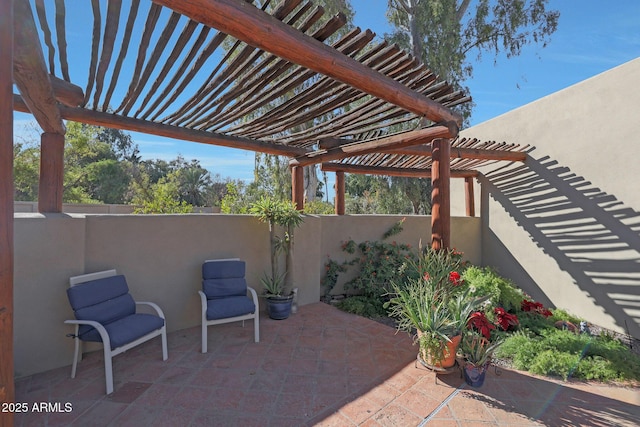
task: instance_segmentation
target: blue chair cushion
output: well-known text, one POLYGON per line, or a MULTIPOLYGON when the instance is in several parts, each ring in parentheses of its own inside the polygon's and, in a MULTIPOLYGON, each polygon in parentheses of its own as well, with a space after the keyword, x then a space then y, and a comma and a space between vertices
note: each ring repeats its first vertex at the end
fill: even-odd
POLYGON ((71 287, 67 289, 67 293, 69 301, 74 311, 82 308, 91 306, 129 293, 129 289, 124 275, 115 275, 109 277, 85 282, 71 287))
POLYGON ((135 313, 135 302, 132 297, 128 292, 128 287, 124 276, 120 275, 86 282, 67 289, 68 298, 78 320, 93 320, 103 324, 107 324, 135 313))
POLYGON ((224 298, 236 296, 241 297, 246 296, 247 288, 245 277, 246 266, 244 261, 240 260, 223 260, 219 261, 212 261, 203 263, 202 268, 202 275, 203 279, 202 286, 203 291, 208 299, 224 298))
POLYGON ((207 309, 206 314, 207 320, 214 320, 250 314, 255 312, 255 305, 252 299, 246 296, 234 296, 223 299, 211 299, 207 301, 207 309))
POLYGON ((202 275, 203 279, 218 279, 239 278, 243 278, 245 275, 245 262, 241 260, 222 260, 218 261, 211 261, 203 263, 202 268, 202 275))
POLYGON ((246 296, 247 292, 247 285, 244 278, 229 278, 227 279, 211 279, 203 280, 203 291, 208 299, 226 298, 236 296, 246 296))
MULTIPOLYGON (((155 315, 140 313, 127 316, 107 324, 103 324, 109 336, 112 350, 127 344, 149 333, 164 327, 164 319, 155 315)), ((101 338, 97 330, 91 326, 85 325, 81 325, 79 331, 79 335, 82 340, 89 341, 102 342, 101 338)))

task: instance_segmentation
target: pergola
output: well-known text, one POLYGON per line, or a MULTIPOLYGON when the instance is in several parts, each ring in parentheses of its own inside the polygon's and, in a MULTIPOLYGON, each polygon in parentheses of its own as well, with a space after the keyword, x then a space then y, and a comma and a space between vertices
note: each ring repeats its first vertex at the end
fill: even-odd
POLYGON ((13 368, 11 361, 12 337, 13 238, 12 111, 32 113, 42 129, 38 211, 62 212, 63 159, 65 120, 289 157, 292 175, 293 201, 303 209, 303 166, 319 164, 323 170, 336 172, 336 213, 344 214, 344 173, 360 173, 432 178, 432 246, 437 248, 449 246, 449 179, 454 176, 466 179, 468 215, 473 215, 473 180, 480 165, 495 161, 524 161, 526 147, 458 137, 463 118, 451 108, 470 100, 399 47, 374 40, 375 33, 358 29, 340 32, 346 23, 344 16, 325 17, 321 8, 303 0, 285 0, 265 11, 254 6, 251 0, 96 0, 80 3, 70 0, 0 0, 0 188, 0 231, 0 327, 2 347, 0 354, 0 400, 11 401, 13 368), (88 11, 82 20, 68 18, 84 6, 88 11))

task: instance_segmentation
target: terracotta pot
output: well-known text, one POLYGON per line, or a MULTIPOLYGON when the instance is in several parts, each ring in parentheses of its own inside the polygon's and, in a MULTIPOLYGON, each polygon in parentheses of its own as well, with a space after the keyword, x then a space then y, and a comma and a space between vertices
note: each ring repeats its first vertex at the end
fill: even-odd
POLYGON ((443 359, 439 360, 436 359, 429 354, 422 354, 422 349, 420 356, 424 360, 426 364, 438 368, 450 368, 454 366, 456 361, 456 352, 461 340, 461 335, 457 335, 449 338, 451 341, 446 343, 446 349, 444 353, 443 359))

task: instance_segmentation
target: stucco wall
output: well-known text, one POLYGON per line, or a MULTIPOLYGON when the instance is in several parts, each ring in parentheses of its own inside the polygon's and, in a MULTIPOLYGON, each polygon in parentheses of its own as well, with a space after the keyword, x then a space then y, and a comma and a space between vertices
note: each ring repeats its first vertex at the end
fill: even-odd
MULTIPOLYGON (((465 131, 462 136, 532 145, 527 162, 504 168, 489 167, 484 171, 482 195, 476 191, 476 203, 483 219, 483 264, 495 266, 540 300, 568 310, 597 324, 640 337, 640 197, 637 162, 640 157, 640 87, 640 58, 465 131)), ((451 203, 456 203, 462 196, 453 194, 451 203)))
MULTIPOLYGON (((201 286, 201 264, 205 259, 216 258, 241 257, 247 261, 247 276, 249 284, 261 291, 260 278, 269 267, 269 238, 267 226, 252 216, 211 214, 169 215, 101 215, 16 213, 15 217, 14 314, 15 341, 14 345, 15 371, 17 377, 69 365, 72 359, 73 341, 64 336, 74 330, 63 321, 74 318, 66 297, 69 276, 113 268, 126 275, 134 299, 155 301, 164 309, 169 332, 198 325, 200 317, 198 290, 201 286)), ((327 256, 340 256, 340 243, 351 236, 355 240, 377 239, 401 217, 397 216, 306 216, 303 225, 295 232, 293 283, 298 288, 300 305, 319 301, 321 295, 320 282, 327 256)), ((478 218, 453 218, 453 244, 476 263, 480 261, 480 222, 478 218)), ((430 237, 430 217, 407 217, 405 231, 393 239, 417 246, 419 238, 427 245, 430 237)))

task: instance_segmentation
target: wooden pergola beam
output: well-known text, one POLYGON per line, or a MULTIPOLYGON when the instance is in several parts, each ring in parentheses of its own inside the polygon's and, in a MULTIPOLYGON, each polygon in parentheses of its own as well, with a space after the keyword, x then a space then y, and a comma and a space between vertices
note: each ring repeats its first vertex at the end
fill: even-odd
MULTIPOLYGON (((462 148, 452 147, 450 151, 450 158, 459 158, 468 159, 506 161, 525 161, 527 156, 525 152, 488 149, 462 148)), ((414 146, 402 148, 397 148, 380 151, 386 153, 402 155, 409 155, 430 157, 432 154, 432 149, 430 145, 414 146)))
MULTIPOLYGON (((13 301, 14 249, 14 223, 13 200, 14 196, 13 179, 13 108, 12 104, 13 80, 13 55, 14 37, 13 29, 14 25, 13 0, 0 0, 0 69, 0 402, 15 402, 14 367, 13 301)), ((9 426, 13 425, 14 417, 11 410, 7 413, 0 413, 0 424, 9 426)))
POLYGON ((295 158, 290 161, 290 166, 304 166, 321 163, 344 158, 378 152, 385 149, 399 148, 427 143, 437 138, 453 138, 456 131, 448 126, 437 125, 427 128, 386 137, 374 140, 337 146, 326 150, 320 150, 295 158))
MULTIPOLYGON (((284 146, 247 138, 229 136, 203 131, 179 127, 97 111, 89 110, 82 108, 75 108, 60 106, 60 113, 63 119, 94 125, 166 137, 175 139, 247 150, 270 154, 281 155, 290 157, 299 156, 307 152, 304 148, 284 146)), ((14 93, 14 107, 15 111, 29 112, 22 98, 14 93)))
POLYGON ((29 111, 34 117, 44 132, 65 135, 65 128, 59 111, 39 39, 32 11, 28 1, 15 1, 14 42, 13 78, 29 111))
POLYGON ((236 38, 279 57, 335 79, 406 110, 437 123, 448 122, 456 124, 458 128, 462 125, 462 116, 427 97, 347 56, 260 10, 250 3, 243 0, 153 0, 154 2, 236 38))
MULTIPOLYGON (((322 163, 321 170, 329 172, 339 172, 357 174, 379 175, 418 178, 430 177, 432 173, 431 169, 405 168, 383 167, 377 167, 361 165, 352 165, 333 163, 322 163)), ((451 170, 450 175, 453 178, 470 178, 477 177, 479 173, 475 170, 451 170)))
POLYGON ((77 107, 83 104, 85 95, 82 88, 74 84, 61 79, 53 75, 49 75, 49 76, 56 100, 65 105, 71 107, 77 107))

